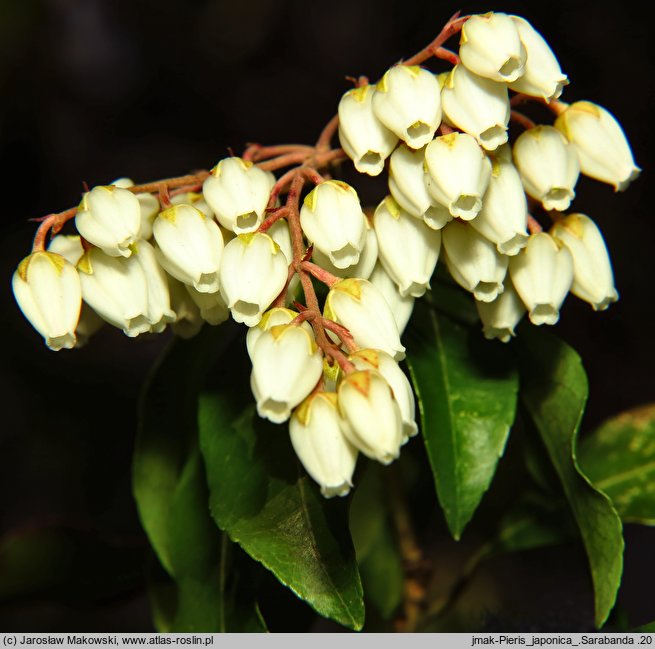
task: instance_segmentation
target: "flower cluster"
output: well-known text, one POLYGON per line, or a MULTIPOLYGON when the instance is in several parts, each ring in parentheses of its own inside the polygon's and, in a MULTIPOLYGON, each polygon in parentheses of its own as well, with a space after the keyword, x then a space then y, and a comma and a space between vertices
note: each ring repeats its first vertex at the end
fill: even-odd
POLYGON ((399 365, 406 352, 400 339, 415 303, 428 289, 440 255, 454 280, 474 296, 486 337, 508 341, 526 311, 533 324, 554 324, 569 290, 600 311, 617 299, 609 257, 600 230, 587 215, 567 213, 580 172, 623 190, 639 172, 620 126, 606 110, 589 102, 563 103, 557 100, 568 81, 544 39, 521 17, 493 13, 452 19, 433 43, 413 59, 391 68, 376 85, 363 78, 341 100, 336 117, 313 146, 249 147, 242 157, 223 158, 212 171, 135 187, 127 178, 86 191, 78 208, 44 218, 31 253, 19 266, 13 277, 14 294, 25 315, 53 350, 81 345, 106 321, 131 337, 164 331, 170 325, 177 336, 192 337, 206 323, 216 326, 231 317, 249 328, 245 341, 252 364, 251 386, 259 415, 275 423, 289 422, 291 441, 300 460, 327 497, 349 493, 358 453, 386 464, 398 457, 402 445, 417 432, 414 398, 409 381, 399 365), (364 211, 354 187, 319 172, 348 156, 361 173, 378 176, 388 165, 388 193, 374 210, 364 211), (513 108, 532 98, 547 104, 557 116, 554 125, 537 125, 513 108), (455 64, 449 72, 434 74, 418 65, 433 56, 455 64), (442 42, 461 29, 459 54, 444 49, 442 42), (538 208, 554 222, 546 233, 531 212, 538 208), (329 290, 321 307, 311 279, 325 283, 329 290), (512 118, 523 130, 510 147, 508 132, 512 118), (59 234, 66 221, 74 218, 78 235, 59 234), (329 148, 337 127, 343 150, 329 148), (57 234, 45 248, 47 232, 57 234), (291 167, 277 178, 272 172, 291 167), (302 196, 307 182, 314 187, 302 196))

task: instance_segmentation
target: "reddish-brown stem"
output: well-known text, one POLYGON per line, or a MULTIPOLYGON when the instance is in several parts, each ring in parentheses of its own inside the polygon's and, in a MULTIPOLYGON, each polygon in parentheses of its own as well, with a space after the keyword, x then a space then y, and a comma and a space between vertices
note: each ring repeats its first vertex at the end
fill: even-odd
POLYGON ((434 56, 440 59, 445 60, 449 62, 454 65, 461 63, 459 56, 453 51, 443 47, 440 47, 433 51, 434 56))
POLYGON ((438 128, 438 131, 440 135, 447 135, 456 132, 456 129, 453 128, 442 122, 438 128))
POLYGON ((260 232, 265 232, 280 219, 284 218, 288 215, 289 211, 288 207, 284 206, 279 208, 278 208, 271 212, 269 214, 264 220, 257 230, 260 232))
POLYGON ((359 347, 355 342, 353 337, 349 330, 341 325, 329 319, 322 317, 321 322, 324 328, 330 330, 339 337, 348 350, 348 351, 352 353, 360 349, 359 347))
POLYGON ((308 145, 296 144, 265 146, 258 144, 250 144, 241 157, 245 160, 255 162, 263 160, 267 160, 281 155, 293 153, 300 153, 311 154, 314 148, 308 145))
POLYGON ((449 20, 436 38, 428 45, 415 55, 402 62, 403 65, 419 65, 433 56, 438 49, 452 36, 461 30, 462 26, 471 16, 466 16, 460 17, 457 11, 449 20))
POLYGON ((536 123, 531 119, 522 113, 513 109, 510 114, 510 120, 518 124, 527 130, 531 129, 536 127, 536 123))
POLYGON ((539 222, 530 214, 528 214, 528 231, 532 234, 543 232, 543 228, 539 222))
POLYGON ((342 279, 335 276, 319 266, 309 261, 302 261, 300 265, 302 270, 308 271, 313 276, 320 281, 330 287, 342 279))
POLYGON ((325 180, 314 167, 306 166, 300 166, 292 169, 285 173, 278 179, 270 193, 268 205, 269 210, 275 205, 280 194, 299 174, 305 179, 309 180, 315 184, 319 184, 325 180))
POLYGON ((339 122, 338 115, 334 115, 331 119, 324 127, 316 143, 316 151, 321 152, 330 149, 330 144, 332 139, 337 131, 339 122))
POLYGON ((518 106, 524 103, 530 102, 543 104, 546 107, 556 116, 557 116, 564 112, 569 107, 568 103, 557 100, 548 101, 542 97, 535 97, 521 93, 519 93, 511 98, 510 103, 512 107, 518 106))

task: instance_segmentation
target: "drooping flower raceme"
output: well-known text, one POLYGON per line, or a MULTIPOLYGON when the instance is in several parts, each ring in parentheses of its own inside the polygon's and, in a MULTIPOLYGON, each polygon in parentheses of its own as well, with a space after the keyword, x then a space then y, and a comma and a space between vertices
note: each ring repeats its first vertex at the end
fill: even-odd
POLYGON ((527 311, 521 299, 516 292, 510 278, 506 276, 503 292, 490 302, 477 301, 475 302, 478 313, 483 324, 483 333, 486 339, 498 339, 503 342, 509 342, 515 335, 515 328, 527 311))

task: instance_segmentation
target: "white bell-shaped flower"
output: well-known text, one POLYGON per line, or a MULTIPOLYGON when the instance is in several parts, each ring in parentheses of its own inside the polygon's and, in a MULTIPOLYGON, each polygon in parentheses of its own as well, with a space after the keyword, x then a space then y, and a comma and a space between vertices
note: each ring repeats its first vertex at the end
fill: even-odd
POLYGON ((227 244, 224 250, 221 263, 220 284, 221 293, 236 322, 242 322, 250 327, 255 326, 261 319, 263 313, 280 293, 286 284, 288 269, 287 259, 278 245, 266 233, 256 232, 238 236, 227 244))
POLYGON ((370 276, 369 280, 378 290, 382 294, 392 313, 400 335, 402 335, 407 325, 413 311, 415 300, 411 295, 401 296, 396 283, 388 274, 380 262, 378 262, 370 276))
POLYGON ((129 264, 138 264, 145 279, 147 290, 147 307, 146 316, 151 326, 150 331, 160 333, 165 329, 167 324, 175 321, 176 315, 170 304, 170 297, 168 285, 168 278, 164 270, 157 261, 157 257, 153 246, 146 241, 140 240, 132 246, 133 252, 129 264))
POLYGON ((553 237, 564 245, 572 255, 573 263, 573 283, 571 287, 571 292, 581 299, 591 304, 595 311, 601 311, 607 309, 610 304, 618 300, 618 293, 615 287, 612 268, 605 242, 600 230, 590 218, 583 214, 570 214, 555 223, 550 232, 553 237))
POLYGON ((373 98, 373 112, 380 122, 413 149, 421 148, 431 141, 441 121, 441 105, 439 84, 434 74, 418 66, 396 65, 389 69, 377 85, 373 98))
POLYGON ((153 234, 158 247, 158 260, 170 275, 202 292, 213 293, 219 289, 219 272, 222 252, 224 246, 221 232, 217 224, 193 206, 185 204, 173 206, 161 212, 153 223, 153 234))
POLYGON ((133 258, 111 257, 98 248, 91 248, 82 256, 77 266, 80 278, 83 299, 106 321, 123 330, 127 336, 132 337, 151 331, 152 324, 148 317, 148 283, 140 263, 133 258))
POLYGON ((338 406, 344 433, 351 443, 365 455, 384 464, 388 464, 398 457, 403 440, 403 426, 400 408, 387 381, 376 370, 354 371, 343 378, 338 388, 338 406))
POLYGON ((460 221, 453 221, 443 231, 443 244, 448 270, 455 280, 465 289, 472 292, 477 300, 488 302, 495 300, 497 296, 503 292, 503 283, 508 267, 508 257, 498 253, 494 244, 481 235, 468 224, 460 221))
MULTIPOLYGON (((75 266, 84 253, 84 249, 79 235, 67 235, 59 234, 54 237, 48 246, 48 251, 62 256, 71 264, 75 266)), ((103 326, 104 322, 93 310, 89 305, 83 302, 77 325, 75 331, 76 342, 75 347, 80 348, 87 344, 88 340, 103 326)))
POLYGON ((438 202, 447 207, 451 215, 468 221, 476 217, 482 206, 482 198, 487 188, 491 172, 491 163, 473 137, 467 134, 455 132, 444 136, 437 137, 426 147, 425 158, 427 172, 426 181, 429 194, 438 202))
POLYGON ((510 82, 509 87, 517 92, 536 97, 540 97, 549 102, 558 98, 561 94, 564 86, 568 85, 569 81, 567 76, 562 73, 559 63, 545 39, 524 19, 518 16, 511 16, 527 54, 523 75, 514 81, 510 82))
POLYGON ((337 277, 359 277, 365 279, 369 278, 378 259, 378 255, 379 251, 377 237, 375 230, 370 224, 368 218, 366 218, 366 235, 365 242, 357 263, 342 269, 337 267, 331 262, 329 257, 316 248, 313 252, 313 258, 314 262, 329 272, 337 277))
POLYGON ((172 325, 173 332, 178 336, 184 339, 188 339, 196 335, 201 329, 204 323, 200 310, 189 294, 186 285, 170 276, 167 276, 171 307, 175 313, 175 321, 172 325))
POLYGON ((22 261, 13 275, 12 286, 15 298, 22 312, 39 334, 43 336, 46 344, 50 349, 57 351, 63 348, 70 349, 76 345, 75 329, 79 319, 82 302, 82 297, 79 277, 75 267, 62 256, 51 252, 38 251, 31 254, 22 261))
POLYGON ((415 420, 415 403, 414 394, 409 380, 396 361, 386 353, 380 350, 372 349, 361 349, 348 357, 358 370, 375 370, 380 373, 390 386, 395 399, 400 409, 403 426, 403 443, 418 433, 418 427, 415 420))
POLYGON ((548 324, 553 325, 558 321, 560 308, 571 287, 573 279, 573 259, 568 249, 555 241, 549 234, 542 232, 531 235, 526 247, 517 255, 510 259, 509 272, 515 288, 528 310, 530 321, 536 325, 548 324))
POLYGON ((322 495, 327 498, 347 495, 352 487, 352 479, 357 459, 358 451, 343 434, 338 409, 336 393, 321 391, 308 397, 295 411, 289 422, 290 437, 295 453, 312 479, 320 485, 322 495))
POLYGON ((527 244, 528 236, 527 228, 528 212, 527 202, 520 176, 513 164, 502 159, 495 159, 492 166, 492 173, 487 191, 484 197, 482 208, 477 217, 470 222, 471 226, 486 238, 495 244, 499 253, 506 255, 515 255, 527 244))
POLYGON ((275 183, 275 178, 272 173, 261 170, 250 162, 237 157, 230 157, 220 161, 203 184, 203 193, 207 203, 222 226, 238 234, 248 233, 256 230, 262 222, 271 191, 275 183))
POLYGON ((293 260, 293 252, 290 232, 288 224, 285 219, 280 219, 265 231, 280 248, 290 265, 293 260))
POLYGON ((200 292, 191 286, 185 284, 188 294, 200 311, 200 316, 204 321, 213 326, 219 325, 229 319, 230 312, 220 291, 209 293, 200 292))
POLYGON ((623 191, 639 176, 641 169, 636 166, 630 146, 620 125, 611 113, 594 103, 585 101, 572 103, 557 119, 555 125, 574 146, 578 156, 582 173, 597 180, 613 185, 616 191, 623 191))
POLYGON ((375 91, 374 87, 370 85, 365 85, 346 92, 341 99, 338 107, 339 129, 339 137, 341 145, 346 153, 353 161, 356 169, 361 173, 376 176, 382 172, 385 160, 392 152, 398 141, 398 137, 380 122, 373 112, 373 98, 375 91))
POLYGON ((111 185, 94 187, 91 191, 85 193, 79 206, 75 218, 75 224, 78 231, 87 241, 100 248, 108 255, 128 257, 131 253, 130 245, 138 239, 141 227, 141 207, 137 198, 130 190, 111 185))
POLYGON ((430 195, 426 187, 424 166, 425 158, 425 148, 413 151, 405 144, 401 144, 393 153, 390 158, 389 175, 389 191, 399 205, 412 216, 423 219, 428 226, 436 230, 440 229, 453 218, 448 209, 434 200, 430 195))
POLYGON ((340 324, 348 329, 357 345, 362 348, 373 348, 385 351, 398 361, 405 357, 405 347, 401 344, 397 326, 391 309, 381 293, 370 281, 357 278, 349 278, 335 283, 330 290, 325 302, 324 316, 340 324))
POLYGON ((509 342, 515 335, 515 328, 527 311, 525 306, 515 290, 510 278, 506 277, 504 284, 504 291, 491 302, 483 302, 476 300, 475 304, 483 326, 483 333, 486 339, 498 339, 503 342, 509 342))
POLYGON ((515 163, 519 171, 525 191, 533 198, 541 202, 544 209, 562 211, 567 209, 575 196, 574 188, 578 180, 580 169, 578 158, 575 149, 558 130, 551 126, 542 125, 524 131, 514 143, 513 152, 515 163))
POLYGON ((313 333, 308 333, 305 328, 292 324, 274 326, 262 332, 253 347, 251 360, 253 364, 251 384, 257 403, 258 415, 275 423, 285 422, 291 415, 291 410, 301 403, 315 387, 323 372, 323 356, 316 344, 313 333))
POLYGON ((470 71, 462 64, 455 66, 447 78, 441 93, 444 113, 453 124, 474 137, 485 150, 494 150, 509 140, 507 131, 510 114, 510 106, 507 85, 479 76, 470 71))
MULTIPOLYGON (((207 217, 211 219, 215 219, 215 214, 206 201, 203 193, 193 192, 189 191, 174 195, 170 199, 170 203, 173 205, 187 204, 191 205, 203 213, 207 217)), ((225 235, 227 231, 230 235, 230 239, 234 237, 234 232, 223 228, 222 233, 225 241, 225 235)))
POLYGON ((351 186, 341 181, 329 180, 318 185, 306 197, 300 212, 300 220, 302 228, 309 241, 313 243, 314 247, 328 256, 332 264, 338 268, 344 269, 357 264, 365 243, 367 226, 357 193, 351 186))
POLYGON ((387 196, 377 207, 374 217, 374 224, 378 239, 380 261, 392 279, 396 282, 401 296, 421 297, 429 286, 438 258, 441 245, 441 234, 439 230, 433 230, 422 221, 403 211, 391 196, 387 196))
MULTIPOLYGON (((254 347, 257 341, 262 334, 275 326, 288 324, 298 317, 299 312, 285 307, 274 307, 265 312, 257 325, 249 328, 246 337, 247 350, 252 362, 254 347)), ((313 331, 309 322, 303 321, 299 326, 305 329, 309 335, 313 335, 313 331)))
POLYGON ((518 31, 511 17, 503 13, 490 12, 486 14, 472 16, 462 25, 459 53, 462 62, 471 72, 497 82, 513 82, 523 74, 526 62, 526 51, 519 37, 518 31))
MULTIPOLYGON (((159 201, 152 193, 142 192, 135 195, 140 205, 141 222, 138 237, 140 239, 150 239, 152 235, 152 224, 155 218, 161 209, 159 201)), ((119 178, 110 183, 114 186, 127 189, 136 185, 130 178, 119 178)))

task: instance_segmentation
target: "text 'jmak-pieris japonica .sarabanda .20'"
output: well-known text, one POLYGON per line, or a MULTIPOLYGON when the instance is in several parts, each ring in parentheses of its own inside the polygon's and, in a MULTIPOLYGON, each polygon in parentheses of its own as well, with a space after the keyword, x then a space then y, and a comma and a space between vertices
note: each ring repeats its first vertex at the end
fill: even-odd
POLYGON ((248 146, 242 155, 221 159, 212 170, 141 185, 124 178, 86 191, 79 206, 42 219, 31 254, 19 264, 13 278, 14 295, 24 314, 52 350, 81 346, 105 321, 132 337, 171 328, 177 336, 192 337, 204 326, 218 326, 230 317, 248 327, 247 346, 252 365, 251 386, 259 416, 276 423, 289 422, 291 442, 299 459, 327 497, 349 493, 359 453, 388 465, 417 431, 412 387, 399 363, 406 356, 402 336, 416 300, 428 293, 439 259, 457 284, 474 296, 485 337, 508 342, 525 314, 534 325, 555 324, 569 291, 600 311, 618 299, 608 252, 598 225, 585 213, 568 213, 580 173, 623 191, 640 174, 620 124, 607 110, 586 100, 567 104, 558 99, 569 82, 546 40, 523 18, 502 13, 453 17, 429 47, 387 71, 376 84, 361 76, 344 95, 315 145, 248 146), (340 166, 350 159, 358 172, 372 176, 386 174, 388 192, 373 206, 361 206, 356 188, 339 179, 340 166), (547 106, 555 123, 538 125, 516 109, 530 100, 547 106), (459 52, 443 47, 447 39, 459 33, 459 52), (319 301, 315 281, 328 286, 327 296, 319 301), (61 233, 69 221, 78 233, 61 233), (450 66, 432 71, 427 63, 450 66))

